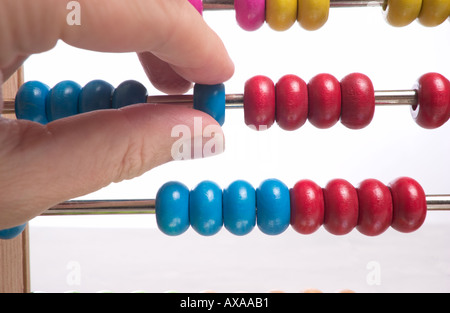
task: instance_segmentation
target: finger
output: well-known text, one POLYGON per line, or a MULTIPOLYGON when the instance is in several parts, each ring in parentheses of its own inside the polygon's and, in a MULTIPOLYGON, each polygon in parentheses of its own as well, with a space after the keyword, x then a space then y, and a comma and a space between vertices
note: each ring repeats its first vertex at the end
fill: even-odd
POLYGON ((182 94, 188 91, 192 87, 192 83, 179 75, 173 69, 168 63, 161 60, 150 52, 138 53, 139 59, 150 81, 154 87, 163 92, 169 94, 182 94))
POLYGON ((176 152, 182 151, 184 157, 188 152, 190 157, 199 158, 217 154, 223 151, 223 134, 220 127, 210 116, 189 108, 172 105, 162 106, 142 104, 127 107, 119 110, 98 111, 52 122, 46 126, 26 121, 0 119, 0 140, 2 148, 0 152, 0 190, 5 196, 0 203, 0 230, 19 225, 40 214, 48 208, 66 200, 90 193, 106 186, 113 182, 134 178, 155 167, 170 161, 177 156, 176 152), (210 152, 211 140, 217 144, 210 152), (212 129, 214 134, 209 134, 212 129))
POLYGON ((28 0, 0 1, 0 67, 3 68, 9 64, 19 55, 28 55, 49 50, 60 39, 73 46, 86 49, 109 52, 151 52, 160 59, 171 64, 174 70, 186 80, 206 84, 216 84, 228 80, 234 72, 234 66, 220 38, 206 25, 201 16, 186 0, 127 0, 83 0, 73 1, 79 4, 80 25, 70 25, 67 21, 68 14, 78 12, 67 10, 67 1, 51 0, 30 1, 28 0))

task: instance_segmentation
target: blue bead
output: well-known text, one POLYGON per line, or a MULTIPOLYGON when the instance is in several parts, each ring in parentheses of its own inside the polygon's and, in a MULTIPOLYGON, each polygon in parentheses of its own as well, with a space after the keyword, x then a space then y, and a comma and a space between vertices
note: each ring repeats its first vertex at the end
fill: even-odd
POLYGON ((270 235, 276 235, 280 234, 286 230, 290 224, 290 195, 288 187, 281 181, 274 179, 268 179, 261 183, 260 187, 256 190, 257 208, 257 223, 260 230, 264 233, 270 235))
POLYGON ((168 182, 160 188, 156 196, 155 207, 157 224, 160 230, 167 235, 174 236, 180 235, 188 229, 190 224, 189 219, 189 189, 181 183, 177 182, 168 182))
POLYGON ((115 90, 112 97, 112 108, 118 109, 130 105, 140 103, 146 103, 148 94, 146 88, 139 82, 133 80, 129 80, 120 84, 115 90))
POLYGON ((194 230, 201 235, 208 236, 216 234, 221 229, 223 224, 222 211, 222 191, 215 182, 206 181, 202 182, 190 192, 189 204, 190 212, 190 223, 194 230))
POLYGON ((247 181, 234 181, 223 193, 223 216, 225 228, 233 234, 238 235, 246 235, 252 231, 256 223, 256 197, 255 190, 247 181))
POLYGON ((96 110, 111 109, 112 107, 111 99, 114 91, 114 87, 110 84, 102 80, 93 80, 84 86, 80 93, 79 98, 78 109, 80 113, 90 112, 96 110))
POLYGON ((202 111, 210 115, 222 126, 225 121, 225 88, 224 84, 208 85, 196 84, 194 87, 193 108, 202 111))
POLYGON ((25 224, 11 228, 3 230, 0 230, 0 239, 4 240, 8 240, 13 239, 20 235, 24 230, 27 224, 25 222, 25 224))
POLYGON ((54 86, 50 91, 47 97, 46 106, 47 117, 49 122, 59 119, 72 116, 78 114, 78 101, 79 95, 81 91, 81 86, 75 82, 71 81, 62 81, 54 86))
POLYGON ((29 81, 22 85, 19 89, 16 96, 15 101, 15 111, 17 119, 21 119, 28 120, 44 124, 48 123, 46 112, 46 99, 50 89, 47 85, 37 81, 29 81))

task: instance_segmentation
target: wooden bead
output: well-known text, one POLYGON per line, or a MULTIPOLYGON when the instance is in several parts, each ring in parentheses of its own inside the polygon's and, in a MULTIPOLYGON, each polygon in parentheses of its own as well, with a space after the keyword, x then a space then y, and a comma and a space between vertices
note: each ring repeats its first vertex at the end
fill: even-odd
POLYGON ((23 84, 19 89, 16 95, 15 102, 15 112, 17 119, 22 119, 36 122, 44 125, 48 123, 46 111, 46 101, 50 88, 46 85, 41 82, 37 81, 30 81, 23 84))
POLYGON ((327 184, 323 191, 324 195, 325 210, 324 217, 324 228, 333 235, 344 235, 348 233, 356 227, 358 220, 358 196, 355 188, 348 182, 342 179, 334 179, 327 184))
POLYGON ((78 101, 79 95, 81 91, 81 86, 75 82, 71 81, 62 81, 54 86, 50 91, 47 96, 46 103, 46 108, 47 118, 49 122, 78 114, 78 101))
POLYGON ((294 75, 286 75, 281 78, 276 85, 276 116, 277 124, 283 129, 289 131, 296 130, 305 124, 308 116, 308 95, 307 84, 300 78, 294 75))
POLYGON ((412 22, 418 17, 421 10, 422 4, 422 0, 388 0, 387 5, 386 11, 387 11, 386 15, 386 19, 389 24, 396 27, 402 27, 408 25, 412 22))
POLYGON ((190 226, 189 217, 189 190, 184 184, 177 182, 168 182, 159 189, 156 196, 155 205, 155 211, 158 228, 167 235, 172 236, 182 235, 190 226))
POLYGON ((254 188, 246 181, 234 181, 223 193, 223 219, 225 228, 230 232, 235 235, 241 236, 250 233, 253 229, 256 223, 256 193, 254 188))
POLYGON ((95 110, 110 109, 112 108, 111 98, 114 91, 114 87, 110 84, 104 81, 100 80, 95 80, 86 84, 83 88, 80 93, 79 98, 78 108, 80 113, 90 112, 95 110))
POLYGON ((128 80, 123 82, 114 90, 112 98, 112 108, 118 109, 126 106, 141 103, 146 103, 147 99, 147 94, 148 96, 147 90, 144 85, 137 81, 132 80, 128 80))
POLYGON ((289 29, 295 22, 297 18, 297 0, 266 0, 266 21, 271 28, 278 31, 283 31, 289 29))
POLYGON ((212 85, 195 84, 194 89, 193 102, 193 108, 206 113, 213 117, 219 124, 219 125, 223 126, 225 119, 225 87, 223 83, 220 84, 212 85))
POLYGON ((334 126, 339 120, 341 113, 341 94, 340 83, 336 78, 329 74, 319 74, 311 79, 308 84, 308 121, 318 128, 325 129, 334 126))
POLYGON ((381 234, 387 230, 391 225, 393 212, 392 197, 389 188, 379 181, 374 179, 366 179, 357 188, 359 207, 359 212, 358 223, 356 227, 359 232, 368 236, 376 236, 381 234))
POLYGON ((190 192, 189 201, 189 217, 192 228, 199 234, 205 236, 210 236, 215 234, 220 231, 223 225, 222 198, 222 191, 216 183, 208 181, 204 181, 199 184, 190 192))
POLYGON ((258 227, 264 234, 271 235, 277 235, 282 233, 289 227, 290 221, 290 200, 288 187, 282 182, 276 179, 270 179, 263 181, 256 191, 257 211, 257 223, 258 227))
POLYGON ((423 0, 421 10, 418 19, 421 24, 425 26, 432 27, 436 26, 442 23, 449 17, 450 13, 450 0, 423 0))
POLYGON ((301 180, 295 184, 293 188, 290 190, 291 208, 291 218, 290 223, 295 231, 301 234, 312 234, 322 226, 324 219, 324 201, 322 188, 312 181, 308 180, 301 180))
POLYGON ((273 81, 269 78, 265 76, 255 76, 247 81, 245 84, 244 93, 244 115, 246 126, 254 127, 258 130, 262 130, 270 128, 273 124, 275 120, 275 87, 273 81))
POLYGON ((416 87, 415 87, 418 91, 418 105, 411 108, 411 113, 417 124, 424 128, 431 129, 438 128, 447 122, 450 117, 450 83, 443 75, 436 73, 428 73, 421 76, 416 87))
POLYGON ((330 4, 330 0, 298 0, 298 8, 297 19, 299 23, 304 29, 309 30, 316 30, 322 27, 328 20, 330 4))
POLYGON ((341 99, 342 103, 341 114, 341 123, 345 126, 351 129, 361 129, 369 125, 373 118, 375 110, 375 97, 373 84, 370 79, 366 75, 359 73, 353 73, 348 75, 341 80, 341 99))
POLYGON ((415 231, 424 223, 427 212, 427 206, 425 193, 420 184, 411 178, 406 177, 402 177, 391 182, 389 186, 391 191, 393 204, 393 217, 391 226, 399 232, 408 233, 415 231))
POLYGON ((235 0, 234 5, 236 17, 236 21, 241 28, 248 31, 253 31, 258 29, 264 24, 265 20, 265 0, 235 0))

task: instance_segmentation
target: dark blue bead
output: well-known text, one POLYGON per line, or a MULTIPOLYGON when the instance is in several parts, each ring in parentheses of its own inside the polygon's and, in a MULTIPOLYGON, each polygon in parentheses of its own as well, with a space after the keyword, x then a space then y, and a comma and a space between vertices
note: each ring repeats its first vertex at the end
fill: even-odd
POLYGON ((222 126, 225 121, 225 88, 224 84, 208 85, 196 84, 194 87, 193 108, 202 111, 210 115, 222 126))
POLYGON ((62 81, 54 86, 50 91, 47 97, 46 106, 47 117, 49 122, 59 119, 72 116, 78 114, 78 101, 79 95, 81 91, 81 86, 75 82, 71 81, 62 81))
POLYGON ((160 188, 156 196, 155 209, 157 224, 160 230, 164 233, 171 236, 176 236, 182 234, 188 229, 190 224, 189 219, 189 189, 184 184, 177 182, 168 182, 160 188))
POLYGON ((46 112, 46 99, 50 89, 47 85, 37 81, 30 81, 23 84, 19 89, 16 96, 15 101, 15 111, 17 119, 21 119, 28 120, 44 124, 48 123, 46 112))
POLYGON ((148 94, 146 87, 139 82, 133 80, 129 80, 120 84, 115 90, 112 97, 112 108, 118 109, 130 105, 140 103, 146 103, 148 94))
POLYGON ((256 223, 256 199, 255 190, 247 181, 234 181, 223 193, 223 216, 225 228, 233 234, 238 235, 246 235, 252 231, 256 223))
POLYGON ((223 225, 222 210, 222 191, 215 182, 206 181, 202 182, 190 192, 189 204, 190 216, 190 222, 193 229, 198 233, 205 236, 213 235, 220 231, 223 225))
POLYGON ((268 179, 261 183, 260 187, 256 190, 257 212, 257 225, 262 232, 269 235, 276 235, 280 234, 286 230, 290 224, 290 195, 288 187, 282 182, 276 179, 268 179))
POLYGON ((24 230, 27 224, 25 222, 25 224, 11 228, 3 230, 0 230, 0 239, 4 240, 8 240, 13 239, 20 235, 24 230))
POLYGON ((96 110, 111 109, 112 107, 112 95, 114 91, 114 87, 110 84, 102 80, 93 80, 84 86, 79 96, 79 113, 83 113, 92 111, 96 110))

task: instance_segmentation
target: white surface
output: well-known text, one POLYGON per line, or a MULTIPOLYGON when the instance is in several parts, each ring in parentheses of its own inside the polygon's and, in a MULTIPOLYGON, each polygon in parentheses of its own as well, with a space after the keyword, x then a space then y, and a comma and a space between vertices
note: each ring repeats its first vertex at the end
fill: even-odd
MULTIPOLYGON (((348 236, 334 237, 322 230, 311 236, 299 236, 291 230, 278 237, 263 236, 257 229, 249 236, 241 238, 229 235, 224 231, 212 238, 203 238, 191 232, 178 238, 167 238, 157 231, 152 217, 38 218, 31 222, 31 251, 32 289, 59 292, 73 289, 92 292, 104 289, 127 292, 141 289, 151 291, 177 290, 194 292, 209 289, 220 291, 263 291, 278 289, 295 292, 311 287, 330 292, 347 287, 360 292, 433 291, 450 292, 450 253, 447 240, 450 235, 450 213, 437 213, 429 216, 423 228, 415 234, 405 235, 392 231, 375 238, 367 238, 354 231, 348 236), (381 270, 381 285, 370 286, 366 280, 371 271, 366 268, 370 262, 378 262, 381 270), (73 285, 73 267, 67 268, 68 264, 79 264, 80 284, 73 285)), ((153 198, 161 184, 171 180, 179 180, 192 188, 202 180, 214 180, 224 188, 235 179, 246 179, 256 187, 264 178, 277 177, 291 187, 298 179, 309 178, 323 186, 332 178, 344 178, 356 185, 366 178, 376 178, 386 183, 400 176, 410 176, 419 181, 428 194, 449 193, 450 123, 437 130, 429 131, 416 126, 407 107, 377 107, 374 119, 370 126, 360 131, 348 130, 339 124, 328 130, 319 130, 307 124, 296 132, 284 132, 275 125, 264 133, 253 132, 244 125, 242 110, 227 112, 224 130, 226 137, 226 152, 220 156, 202 160, 175 162, 159 167, 137 179, 110 186, 83 199, 133 198, 153 198)), ((322 72, 333 74, 339 79, 352 72, 361 72, 371 77, 376 90, 391 89, 410 89, 423 73, 436 71, 450 78, 450 22, 434 28, 424 28, 416 22, 404 28, 393 28, 386 23, 379 8, 332 9, 328 23, 320 31, 308 32, 295 25, 288 31, 281 33, 270 30, 267 25, 255 32, 246 33, 237 26, 232 12, 205 12, 205 20, 221 36, 236 65, 236 74, 226 85, 227 93, 242 93, 245 81, 255 75, 264 74, 276 81, 285 74, 296 74, 306 81, 322 72)), ((148 82, 134 54, 104 54, 78 50, 59 44, 50 52, 31 57, 26 64, 26 80, 40 80, 51 86, 62 80, 71 79, 83 85, 93 79, 104 79, 116 86, 126 79, 136 79, 145 84, 152 95, 158 93, 148 82)))

